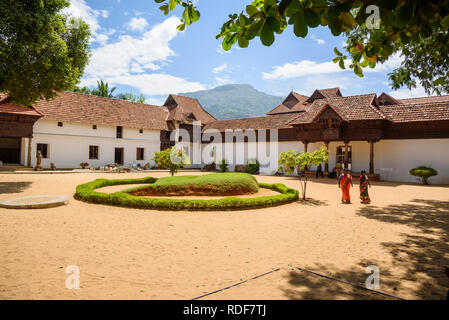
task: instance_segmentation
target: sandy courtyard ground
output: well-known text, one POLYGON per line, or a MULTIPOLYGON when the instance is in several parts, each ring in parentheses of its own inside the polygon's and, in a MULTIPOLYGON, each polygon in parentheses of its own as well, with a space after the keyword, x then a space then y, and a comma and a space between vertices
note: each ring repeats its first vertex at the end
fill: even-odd
MULTIPOLYGON (((281 270, 206 297, 210 299, 382 299, 382 296, 300 271, 296 266, 359 284, 365 284, 367 266, 376 265, 380 271, 380 290, 406 299, 442 299, 449 286, 449 280, 442 272, 442 265, 449 265, 449 187, 377 182, 370 191, 373 205, 360 205, 358 198, 358 186, 352 189, 353 205, 340 204, 340 193, 334 180, 312 179, 308 188, 310 200, 306 205, 299 202, 271 208, 229 212, 174 212, 132 209, 90 204, 71 199, 69 205, 51 209, 17 210, 0 209, 0 299, 191 299, 278 268, 281 270), (74 264, 80 268, 80 290, 66 289, 66 267, 74 264)), ((67 174, 0 174, 0 201, 11 197, 44 194, 60 194, 73 196, 76 185, 100 178, 121 178, 142 177, 146 174, 71 173, 67 174)), ((271 183, 279 182, 300 190, 300 184, 295 178, 259 176, 258 181, 271 183)), ((166 173, 152 173, 154 177, 166 176, 166 173)))

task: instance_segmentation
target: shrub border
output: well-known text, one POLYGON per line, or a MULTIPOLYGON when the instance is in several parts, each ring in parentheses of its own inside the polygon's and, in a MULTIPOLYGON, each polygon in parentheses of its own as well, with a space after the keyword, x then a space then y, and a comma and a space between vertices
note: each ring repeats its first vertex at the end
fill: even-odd
POLYGON ((299 198, 299 192, 284 185, 277 183, 273 184, 259 183, 259 187, 273 190, 280 193, 279 195, 250 198, 225 197, 220 199, 204 200, 153 198, 134 196, 122 191, 110 194, 103 193, 94 191, 96 189, 108 186, 132 184, 147 184, 156 182, 158 178, 148 177, 147 178, 127 179, 99 179, 83 184, 77 186, 74 198, 85 202, 110 205, 131 208, 147 209, 168 210, 175 211, 179 210, 192 211, 208 211, 231 210, 238 210, 260 208, 275 206, 295 201, 299 198))

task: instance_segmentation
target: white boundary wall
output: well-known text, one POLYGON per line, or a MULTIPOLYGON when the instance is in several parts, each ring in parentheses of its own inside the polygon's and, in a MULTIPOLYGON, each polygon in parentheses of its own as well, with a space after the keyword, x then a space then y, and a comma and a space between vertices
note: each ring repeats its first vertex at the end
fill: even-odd
MULTIPOLYGON (((31 154, 31 165, 35 167, 36 161, 36 147, 38 143, 48 144, 48 158, 42 160, 42 166, 48 169, 52 161, 57 168, 80 168, 80 162, 88 162, 90 167, 97 167, 109 164, 113 164, 115 159, 115 148, 124 148, 124 165, 130 165, 139 163, 143 166, 147 163, 155 164, 150 159, 154 157, 154 153, 160 150, 160 131, 143 129, 143 133, 139 133, 139 129, 123 127, 123 139, 116 138, 116 127, 112 126, 97 125, 97 129, 94 130, 92 124, 72 123, 64 122, 62 127, 57 126, 58 121, 44 120, 39 120, 34 124, 31 154), (95 146, 99 146, 99 160, 89 159, 89 145, 95 146), (138 161, 136 159, 137 148, 144 148, 144 160, 138 161)), ((28 154, 28 139, 22 139, 21 164, 26 165, 28 154)))

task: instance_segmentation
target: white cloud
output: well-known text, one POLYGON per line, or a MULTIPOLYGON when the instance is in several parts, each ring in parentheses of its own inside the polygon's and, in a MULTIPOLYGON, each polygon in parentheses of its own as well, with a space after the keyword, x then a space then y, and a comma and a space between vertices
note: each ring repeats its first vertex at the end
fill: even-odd
MULTIPOLYGON (((286 63, 281 66, 275 66, 271 72, 262 72, 263 79, 268 80, 285 79, 301 77, 311 75, 315 75, 332 74, 350 71, 353 71, 347 67, 346 69, 341 69, 338 64, 333 63, 332 61, 319 63, 314 61, 307 60, 297 61, 298 62, 286 63)), ((371 73, 373 72, 384 73, 388 72, 398 67, 401 63, 402 59, 400 53, 396 53, 388 60, 382 64, 377 64, 374 69, 369 68, 365 68, 363 72, 371 73)), ((346 60, 346 67, 351 63, 346 60)))
POLYGON ((107 40, 104 34, 102 35, 97 34, 101 28, 98 19, 99 16, 102 16, 103 18, 107 18, 109 14, 107 10, 95 10, 86 4, 85 0, 71 0, 69 7, 64 9, 62 13, 78 18, 80 18, 90 26, 91 34, 92 32, 92 37, 91 41, 96 41, 103 42, 107 40))
POLYGON ((222 64, 224 65, 218 66, 212 69, 212 72, 216 74, 217 74, 226 70, 227 68, 227 64, 222 64))
POLYGON ((223 85, 232 83, 234 82, 230 79, 226 77, 224 78, 220 77, 216 77, 215 80, 217 85, 223 85))
POLYGON ((146 19, 142 17, 143 18, 139 18, 133 17, 129 23, 128 23, 127 27, 129 30, 143 32, 148 26, 149 25, 146 19))
POLYGON ((388 93, 388 94, 397 99, 415 98, 418 97, 425 97, 429 95, 425 92, 425 90, 422 86, 418 85, 417 87, 411 90, 410 90, 406 88, 400 89, 396 91, 392 91, 388 93))
POLYGON ((326 43, 326 41, 322 39, 316 38, 316 36, 312 34, 311 36, 311 40, 312 39, 316 42, 318 43, 316 44, 322 45, 326 43))
POLYGON ((114 77, 129 74, 132 65, 135 70, 137 65, 143 69, 157 70, 159 67, 155 62, 164 62, 175 53, 169 48, 169 43, 177 34, 176 26, 179 24, 179 19, 175 17, 170 17, 160 24, 157 25, 139 37, 134 37, 127 35, 121 36, 117 42, 105 44, 98 48, 93 50, 90 63, 86 69, 86 77, 92 76, 97 78, 114 77))
MULTIPOLYGON (((112 77, 107 77, 103 79, 111 85, 125 85, 137 88, 142 93, 148 95, 166 95, 171 93, 188 92, 202 90, 206 89, 200 82, 190 82, 182 78, 166 74, 161 73, 159 74, 136 74, 120 75, 112 77)), ((91 86, 96 84, 97 78, 94 77, 83 79, 81 86, 91 86)))
POLYGON ((300 77, 310 75, 327 74, 332 73, 336 73, 344 71, 338 65, 331 62, 318 63, 313 61, 307 60, 303 60, 297 62, 287 63, 282 66, 275 66, 271 72, 262 72, 263 79, 267 80, 284 79, 300 77))

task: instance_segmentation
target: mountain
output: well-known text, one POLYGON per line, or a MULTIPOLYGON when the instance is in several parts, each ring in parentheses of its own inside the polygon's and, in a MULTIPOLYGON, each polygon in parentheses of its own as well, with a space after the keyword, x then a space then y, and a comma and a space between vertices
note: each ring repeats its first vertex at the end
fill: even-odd
POLYGON ((280 104, 284 99, 284 97, 270 95, 259 91, 247 84, 231 84, 217 87, 212 89, 186 93, 180 93, 180 95, 197 98, 204 108, 218 119, 222 120, 226 119, 245 118, 259 116, 263 116, 268 112, 280 104))

